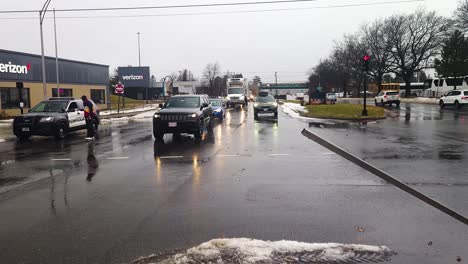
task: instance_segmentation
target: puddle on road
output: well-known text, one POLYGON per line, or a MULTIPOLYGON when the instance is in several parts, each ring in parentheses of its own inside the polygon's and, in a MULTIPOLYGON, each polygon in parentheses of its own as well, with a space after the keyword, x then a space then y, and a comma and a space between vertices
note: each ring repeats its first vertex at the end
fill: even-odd
POLYGON ((152 263, 163 264, 216 263, 250 263, 254 264, 307 263, 378 263, 390 261, 391 256, 397 254, 385 246, 375 246, 348 244, 326 243, 305 243, 294 241, 266 241, 243 238, 234 238, 232 239, 215 239, 194 247, 187 250, 176 250, 164 253, 155 254, 132 261, 130 264, 143 264, 152 263))
POLYGON ((463 158, 463 154, 464 153, 455 151, 449 150, 442 150, 444 151, 439 151, 439 155, 438 153, 439 159, 452 160, 462 160, 463 158))

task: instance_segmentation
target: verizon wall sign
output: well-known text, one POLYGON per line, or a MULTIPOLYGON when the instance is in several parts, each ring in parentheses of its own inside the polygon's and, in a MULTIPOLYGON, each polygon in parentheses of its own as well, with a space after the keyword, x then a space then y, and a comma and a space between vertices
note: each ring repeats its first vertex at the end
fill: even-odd
POLYGON ((150 79, 150 71, 149 67, 118 67, 119 79, 119 80, 125 87, 127 89, 134 87, 149 87, 150 79))
POLYGON ((0 73, 4 73, 19 74, 27 75, 31 67, 31 64, 29 63, 25 65, 20 65, 14 64, 11 62, 5 63, 1 63, 0 61, 0 73))
POLYGON ((144 80, 144 76, 142 75, 131 75, 127 76, 122 76, 122 79, 127 81, 130 80, 144 80))

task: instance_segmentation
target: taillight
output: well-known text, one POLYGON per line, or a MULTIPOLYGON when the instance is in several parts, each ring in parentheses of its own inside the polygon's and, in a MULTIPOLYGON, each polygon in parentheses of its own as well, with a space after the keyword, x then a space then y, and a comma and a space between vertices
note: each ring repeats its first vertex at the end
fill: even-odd
POLYGON ((468 99, 468 97, 466 96, 462 96, 461 99, 468 99))
POLYGON ((385 95, 384 98, 387 98, 387 95, 385 95))

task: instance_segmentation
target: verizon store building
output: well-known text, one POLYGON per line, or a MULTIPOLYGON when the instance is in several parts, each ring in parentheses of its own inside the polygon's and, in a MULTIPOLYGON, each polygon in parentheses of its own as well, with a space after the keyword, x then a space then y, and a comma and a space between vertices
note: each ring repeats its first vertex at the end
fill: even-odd
POLYGON ((133 99, 142 100, 146 100, 147 97, 150 100, 157 98, 162 94, 162 88, 154 87, 151 85, 150 78, 150 67, 146 66, 138 67, 132 67, 118 67, 118 74, 119 80, 125 87, 125 96, 133 99))
MULTIPOLYGON (((32 54, 4 50, 0 49, 0 112, 4 112, 10 116, 14 116, 20 113, 19 105, 20 93, 22 93, 24 105, 26 111, 31 107, 44 100, 41 64, 41 56, 32 54), (23 82, 23 89, 20 91, 16 86, 16 82, 23 82)), ((59 59, 59 77, 60 85, 58 90, 56 82, 57 79, 55 58, 51 57, 46 57, 45 62, 46 65, 47 97, 69 97, 80 98, 83 94, 94 100, 97 105, 102 109, 106 108, 106 104, 108 100, 107 88, 109 81, 109 65, 104 65, 63 59, 59 59)))

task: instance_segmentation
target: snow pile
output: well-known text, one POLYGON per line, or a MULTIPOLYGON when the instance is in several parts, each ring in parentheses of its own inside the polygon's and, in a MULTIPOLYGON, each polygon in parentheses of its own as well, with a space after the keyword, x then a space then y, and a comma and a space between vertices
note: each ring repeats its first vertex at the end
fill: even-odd
POLYGON ((144 112, 136 115, 130 118, 135 119, 139 119, 152 118, 154 115, 155 111, 146 111, 148 112, 144 112))
MULTIPOLYGON (((159 106, 155 105, 145 105, 144 107, 140 107, 132 109, 130 109, 120 110, 120 113, 128 113, 139 112, 144 111, 155 110, 159 108, 159 106)), ((105 116, 105 115, 109 115, 111 114, 109 110, 104 110, 100 112, 100 115, 105 116)), ((117 109, 112 109, 112 114, 117 114, 117 109)))
POLYGON ((294 241, 266 241, 243 238, 234 238, 232 239, 215 239, 202 244, 196 247, 189 249, 184 253, 180 253, 155 263, 164 264, 214 263, 244 263, 248 264, 281 263, 349 263, 346 261, 363 262, 372 262, 374 263, 386 261, 394 254, 390 249, 384 246, 374 246, 350 244, 326 243, 306 243, 294 241))
POLYGON ((6 141, 5 139, 0 138, 0 143, 2 143, 6 141))
POLYGON ((286 102, 282 105, 283 109, 283 112, 289 115, 294 118, 303 118, 300 116, 300 112, 304 112, 307 111, 304 106, 299 105, 301 104, 291 103, 286 102))
POLYGON ((429 104, 437 104, 439 103, 439 99, 437 98, 417 97, 415 98, 401 98, 401 101, 404 102, 416 103, 429 104))

